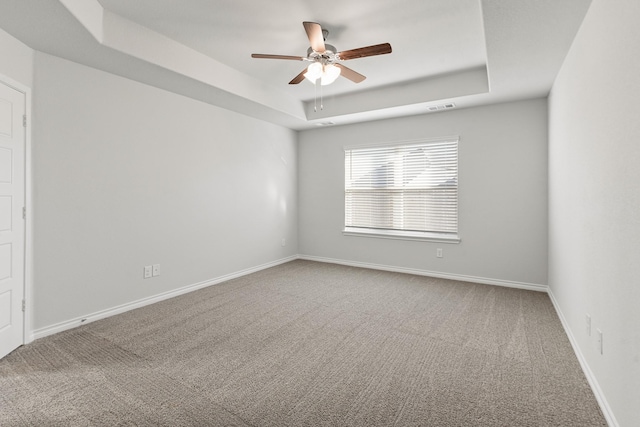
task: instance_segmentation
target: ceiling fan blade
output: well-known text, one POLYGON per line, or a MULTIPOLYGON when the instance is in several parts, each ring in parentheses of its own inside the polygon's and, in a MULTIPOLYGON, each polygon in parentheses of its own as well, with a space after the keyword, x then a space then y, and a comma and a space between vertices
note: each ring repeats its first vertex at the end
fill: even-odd
POLYGON ((255 54, 255 53, 250 56, 253 58, 275 59, 296 60, 303 61, 305 58, 298 56, 279 55, 265 54, 255 54))
POLYGON ((311 48, 318 53, 324 53, 326 49, 325 46, 321 25, 317 23, 305 21, 303 24, 309 40, 311 48))
POLYGON ((307 71, 306 67, 305 69, 290 81, 289 84, 298 84, 304 80, 304 75, 307 71))
POLYGON ((375 45, 340 52, 337 54, 341 60, 347 60, 377 55, 388 54, 392 52, 391 44, 387 43, 375 45))
POLYGON ((356 83, 360 83, 367 78, 363 75, 341 64, 337 63, 333 64, 341 69, 341 75, 350 80, 356 83))

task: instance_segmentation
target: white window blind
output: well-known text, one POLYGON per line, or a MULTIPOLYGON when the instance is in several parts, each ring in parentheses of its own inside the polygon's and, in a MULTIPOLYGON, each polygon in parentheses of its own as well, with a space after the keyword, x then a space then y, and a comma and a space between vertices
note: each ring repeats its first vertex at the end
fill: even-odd
POLYGON ((367 229, 372 231, 379 230, 402 232, 425 232, 456 235, 458 227, 458 138, 438 141, 429 141, 381 147, 345 149, 345 230, 367 229))

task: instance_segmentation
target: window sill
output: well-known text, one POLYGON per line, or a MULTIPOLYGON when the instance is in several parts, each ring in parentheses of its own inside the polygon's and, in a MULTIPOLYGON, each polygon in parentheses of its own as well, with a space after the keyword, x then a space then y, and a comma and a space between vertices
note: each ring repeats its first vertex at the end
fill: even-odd
POLYGON ((379 238, 405 240, 450 243, 460 243, 460 238, 456 235, 443 233, 408 231, 388 230, 361 228, 356 228, 346 227, 341 234, 347 236, 368 237, 379 238))

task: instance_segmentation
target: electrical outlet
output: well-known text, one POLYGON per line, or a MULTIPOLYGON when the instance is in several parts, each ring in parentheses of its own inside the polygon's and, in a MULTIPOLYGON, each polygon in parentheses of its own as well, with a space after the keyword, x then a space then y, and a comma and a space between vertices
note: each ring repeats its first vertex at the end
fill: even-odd
POLYGON ((586 323, 586 330, 587 336, 591 336, 591 316, 587 313, 585 317, 586 323))
POLYGON ((144 276, 143 276, 145 279, 153 277, 152 276, 152 266, 149 265, 144 267, 144 276))
POLYGON ((286 239, 284 238, 283 237, 281 241, 281 245, 282 247, 286 246, 286 239))
POLYGON ((437 248, 436 252, 436 256, 439 258, 442 258, 443 256, 443 249, 441 248, 437 248))
POLYGON ((159 276, 160 272, 160 264, 154 264, 152 267, 152 276, 154 277, 159 276))
POLYGON ((603 353, 603 334, 601 330, 600 329, 596 329, 597 333, 598 343, 598 349, 600 354, 602 355, 603 353))

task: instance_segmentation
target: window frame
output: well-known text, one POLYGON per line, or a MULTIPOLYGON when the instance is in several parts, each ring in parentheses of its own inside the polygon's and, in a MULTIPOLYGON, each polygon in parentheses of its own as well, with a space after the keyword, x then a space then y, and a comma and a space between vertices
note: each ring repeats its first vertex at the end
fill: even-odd
POLYGON ((347 186, 346 167, 343 168, 344 175, 343 178, 344 191, 343 196, 343 221, 344 227, 341 233, 346 236, 367 237, 402 240, 420 241, 424 241, 446 243, 460 243, 459 231, 460 227, 459 220, 459 145, 460 139, 458 135, 433 138, 424 138, 413 140, 409 140, 358 145, 348 145, 343 147, 345 159, 347 155, 347 151, 362 149, 391 148, 401 146, 405 146, 444 142, 456 142, 456 222, 457 224, 455 233, 428 231, 415 231, 392 229, 385 229, 361 227, 346 226, 346 202, 347 186))

